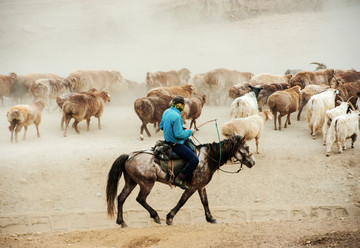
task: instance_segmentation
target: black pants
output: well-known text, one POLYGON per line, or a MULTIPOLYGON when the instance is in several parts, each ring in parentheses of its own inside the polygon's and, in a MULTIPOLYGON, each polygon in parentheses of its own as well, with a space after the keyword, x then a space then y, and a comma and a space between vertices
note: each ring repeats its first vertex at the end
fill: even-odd
POLYGON ((197 168, 199 161, 199 160, 195 153, 187 146, 183 144, 177 144, 174 146, 173 147, 173 143, 167 142, 168 143, 171 145, 173 152, 174 152, 183 159, 187 162, 187 163, 183 170, 181 171, 188 179, 192 177, 192 175, 193 171, 197 168))

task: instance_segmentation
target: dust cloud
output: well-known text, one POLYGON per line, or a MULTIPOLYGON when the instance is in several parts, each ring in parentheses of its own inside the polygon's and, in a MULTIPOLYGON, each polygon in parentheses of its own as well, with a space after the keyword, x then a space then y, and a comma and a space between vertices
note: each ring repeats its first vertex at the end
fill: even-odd
POLYGON ((243 71, 249 71, 255 74, 264 73, 283 74, 287 68, 315 69, 308 63, 316 61, 326 63, 328 67, 341 69, 360 68, 358 57, 360 53, 358 47, 359 33, 355 31, 360 22, 358 15, 360 8, 359 1, 328 1, 322 0, 292 1, 288 0, 276 1, 223 1, 219 0, 205 1, 184 1, 168 0, 146 1, 142 0, 126 1, 92 1, 78 0, 50 1, 30 0, 25 2, 20 0, 1 0, 0 5, 0 31, 2 35, 0 42, 0 74, 7 74, 12 71, 21 74, 33 72, 49 72, 65 76, 76 70, 119 70, 125 78, 144 83, 146 71, 181 69, 187 67, 195 74, 221 67, 243 71))

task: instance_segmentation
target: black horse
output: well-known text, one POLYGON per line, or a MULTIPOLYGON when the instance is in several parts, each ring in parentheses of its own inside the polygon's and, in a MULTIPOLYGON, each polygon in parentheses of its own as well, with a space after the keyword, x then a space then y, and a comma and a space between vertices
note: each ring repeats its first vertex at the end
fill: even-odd
MULTIPOLYGON (((127 226, 123 218, 123 205, 125 201, 137 184, 141 187, 136 200, 150 213, 150 217, 154 219, 155 222, 160 224, 160 219, 157 212, 145 201, 151 191, 156 181, 163 183, 168 184, 168 174, 161 169, 159 164, 155 162, 154 155, 147 153, 132 153, 130 154, 124 154, 117 158, 109 171, 106 191, 107 201, 107 212, 110 217, 114 217, 115 206, 114 202, 117 194, 118 183, 122 174, 124 173, 125 185, 117 199, 118 210, 116 223, 123 227, 127 226)), ((197 189, 205 211, 206 220, 211 223, 217 223, 210 212, 205 186, 211 181, 213 175, 221 166, 231 159, 234 158, 238 160, 243 164, 250 168, 255 164, 255 160, 249 150, 249 147, 241 136, 234 136, 219 143, 203 144, 196 146, 196 152, 199 158, 199 165, 193 173, 193 177, 190 183, 188 183, 189 189, 185 190, 176 206, 167 214, 167 224, 172 225, 173 219, 176 214, 197 189)))

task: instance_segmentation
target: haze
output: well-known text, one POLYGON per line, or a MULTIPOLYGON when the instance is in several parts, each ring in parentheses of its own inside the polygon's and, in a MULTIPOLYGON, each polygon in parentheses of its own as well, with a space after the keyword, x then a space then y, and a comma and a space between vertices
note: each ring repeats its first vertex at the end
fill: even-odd
POLYGON ((360 21, 360 1, 292 1, 288 0, 276 1, 197 1, 179 1, 173 0, 143 1, 139 0, 123 1, 108 0, 104 1, 66 0, 60 1, 22 0, 0 0, 0 74, 40 72, 54 73, 65 77, 74 70, 119 70, 125 78, 144 83, 146 71, 181 69, 187 67, 192 71, 192 75, 221 67, 243 71, 249 71, 255 74, 262 73, 283 74, 287 68, 301 68, 307 70, 314 70, 316 66, 308 64, 315 61, 325 63, 329 68, 346 69, 360 69, 360 50, 358 46, 360 21), (249 8, 264 7, 256 12, 247 12, 242 6, 249 8))

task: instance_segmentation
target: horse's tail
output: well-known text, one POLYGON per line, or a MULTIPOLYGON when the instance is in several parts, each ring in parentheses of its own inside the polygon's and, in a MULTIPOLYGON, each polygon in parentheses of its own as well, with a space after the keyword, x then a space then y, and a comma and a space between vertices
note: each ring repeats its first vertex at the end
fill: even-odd
POLYGON ((115 208, 114 204, 115 198, 117 194, 118 183, 121 177, 122 173, 123 172, 125 163, 128 159, 129 155, 127 154, 123 154, 117 158, 114 162, 108 174, 107 187, 106 186, 107 207, 107 212, 110 217, 114 217, 114 210, 115 208))

